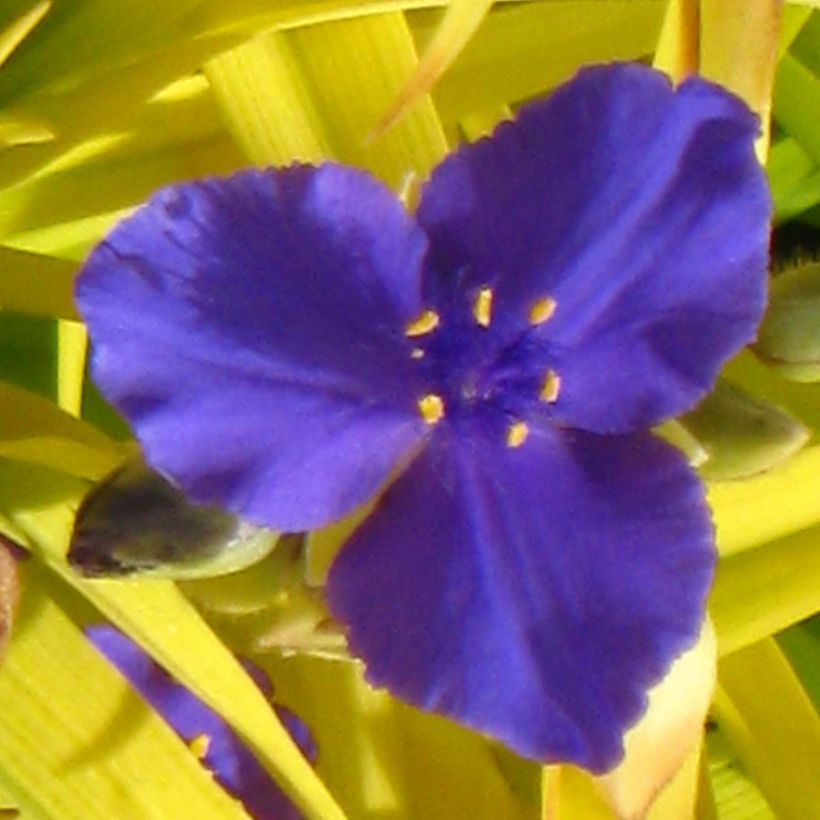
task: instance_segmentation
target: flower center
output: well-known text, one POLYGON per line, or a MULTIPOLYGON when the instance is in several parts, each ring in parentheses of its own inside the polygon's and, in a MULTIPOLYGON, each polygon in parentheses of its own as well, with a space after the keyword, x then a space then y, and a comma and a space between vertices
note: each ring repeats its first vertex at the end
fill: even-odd
POLYGON ((506 444, 512 448, 523 446, 530 429, 522 418, 534 409, 557 403, 561 390, 561 376, 550 364, 549 347, 531 332, 552 318, 557 308, 556 300, 548 296, 536 300, 522 318, 520 331, 510 332, 508 326, 498 333, 494 323, 494 293, 491 287, 481 287, 470 299, 469 310, 449 311, 443 315, 429 308, 405 328, 405 335, 414 342, 409 356, 417 362, 428 388, 417 400, 419 414, 431 427, 444 419, 489 409, 501 413, 506 423, 506 444))

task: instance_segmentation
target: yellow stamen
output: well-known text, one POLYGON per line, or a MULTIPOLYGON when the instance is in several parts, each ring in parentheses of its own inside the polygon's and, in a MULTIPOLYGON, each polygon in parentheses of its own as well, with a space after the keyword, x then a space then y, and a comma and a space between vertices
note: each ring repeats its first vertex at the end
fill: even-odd
POLYGON ((526 423, 519 421, 512 424, 507 430, 506 443, 508 447, 513 448, 519 447, 524 443, 527 438, 529 433, 529 429, 526 423))
POLYGON ((211 743, 211 737, 203 733, 193 738, 188 745, 191 751, 198 760, 203 760, 206 756, 209 750, 211 743))
POLYGON ((419 400, 417 405, 420 413, 425 422, 430 425, 436 424, 444 415, 444 403, 440 396, 431 393, 424 396, 419 400))
POLYGON ((539 396, 540 399, 548 403, 554 403, 557 399, 560 391, 561 383, 561 377, 553 370, 548 370, 543 383, 539 396))
POLYGON ((489 327, 491 320, 493 293, 489 287, 485 287, 479 291, 474 301, 472 310, 476 323, 482 327, 489 327))
POLYGON ((421 348, 413 348, 410 354, 411 358, 417 360, 423 358, 426 352, 421 348))
POLYGON ((438 326, 440 319, 439 315, 435 311, 428 309, 423 312, 420 316, 408 325, 405 330, 405 335, 410 338, 424 335, 432 331, 438 326))
POLYGON ((533 325, 539 325, 549 320, 555 312, 558 303, 551 297, 547 297, 537 301, 532 307, 529 314, 529 322, 533 325))

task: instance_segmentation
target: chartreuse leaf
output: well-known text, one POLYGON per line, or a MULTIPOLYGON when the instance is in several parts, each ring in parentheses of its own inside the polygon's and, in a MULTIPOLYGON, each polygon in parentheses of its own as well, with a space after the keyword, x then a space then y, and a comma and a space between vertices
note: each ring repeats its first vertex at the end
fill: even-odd
POLYGON ((396 13, 297 30, 291 36, 293 45, 300 55, 305 75, 311 79, 332 144, 333 154, 343 161, 367 168, 395 189, 410 175, 424 177, 449 149, 436 112, 429 97, 422 99, 390 133, 373 138, 372 129, 417 64, 415 48, 404 16, 396 13))
POLYGON ((783 653, 774 640, 769 638, 723 658, 719 666, 719 682, 712 713, 744 766, 754 777, 759 787, 778 817, 799 819, 811 817, 820 805, 820 730, 820 718, 783 653))
POLYGON ((820 446, 814 445, 798 453, 783 465, 771 471, 745 481, 711 483, 708 488, 708 501, 712 510, 717 531, 717 545, 722 556, 729 556, 811 526, 820 521, 820 495, 817 491, 816 477, 820 472, 820 446))
POLYGON ((761 546, 733 555, 719 562, 709 607, 716 628, 720 653, 726 654, 754 643, 820 611, 820 525, 761 546))
POLYGON ((58 321, 57 402, 59 407, 72 415, 79 416, 81 412, 88 346, 88 336, 84 326, 74 321, 58 321))
POLYGON ((801 6, 793 5, 786 5, 783 10, 781 25, 781 33, 778 51, 778 58, 782 57, 790 47, 812 17, 812 13, 811 9, 801 6))
POLYGON ((782 0, 759 0, 751 4, 746 0, 702 0, 700 5, 701 23, 700 54, 700 74, 720 83, 741 97, 761 118, 762 133, 756 144, 757 155, 763 163, 768 152, 771 103, 783 5, 782 0))
MULTIPOLYGON (((297 710, 312 730, 319 749, 318 769, 351 818, 378 818, 382 820, 453 820, 458 817, 473 820, 530 820, 537 812, 538 789, 513 789, 498 762, 494 746, 481 737, 435 715, 422 713, 393 699, 384 691, 375 691, 363 681, 361 665, 301 656, 283 659, 270 656, 259 661, 271 669, 278 697, 297 710)), ((533 776, 538 772, 535 764, 522 764, 533 776)))
POLYGON ((799 676, 801 682, 816 708, 820 709, 820 621, 815 618, 786 630, 780 633, 777 637, 778 642, 786 654, 790 662, 799 676))
POLYGON ((777 121, 791 136, 795 138, 806 153, 816 163, 820 163, 820 135, 817 128, 817 123, 820 119, 820 77, 802 62, 790 54, 785 54, 779 64, 776 77, 774 111, 777 121))
POLYGON ((170 4, 157 0, 123 0, 113 5, 103 0, 85 0, 77 3, 56 3, 46 18, 26 39, 6 65, 0 78, 0 98, 4 101, 52 83, 76 83, 123 65, 156 48, 175 35, 179 38, 183 33, 175 26, 186 12, 197 4, 197 0, 183 0, 170 4))
POLYGON ((653 61, 653 66, 666 73, 676 82, 680 82, 687 76, 696 72, 698 68, 700 53, 700 17, 698 0, 669 0, 653 61))
POLYGON ((179 179, 227 173, 242 165, 242 157, 226 134, 214 138, 157 148, 147 153, 136 151, 130 155, 105 157, 56 174, 35 178, 31 182, 0 193, 0 208, 8 208, 4 218, 0 215, 0 230, 8 229, 7 244, 42 253, 54 253, 66 258, 81 259, 117 219, 160 187, 179 179))
POLYGON ((793 45, 791 49, 793 55, 805 65, 816 75, 820 72, 820 15, 813 14, 805 8, 795 9, 788 9, 789 15, 799 16, 804 22, 795 33, 793 45))
POLYGON ((820 167, 809 157, 796 140, 790 137, 783 137, 774 143, 770 152, 767 168, 774 208, 774 220, 775 224, 787 221, 820 203, 820 167))
POLYGON ((0 67, 14 51, 40 22, 48 12, 51 6, 50 0, 44 0, 34 4, 29 10, 7 25, 0 33, 0 67))
MULTIPOLYGON (((650 53, 654 50, 664 11, 664 4, 655 0, 564 0, 560 2, 526 3, 509 7, 497 6, 433 90, 437 108, 447 127, 475 111, 486 110, 544 92, 568 78, 584 63, 636 58, 650 53)), ((434 12, 408 14, 417 41, 422 45, 430 41, 440 17, 434 12)))
POLYGON ((738 761, 722 732, 714 726, 707 734, 708 766, 704 769, 702 781, 707 788, 700 791, 702 795, 710 792, 713 799, 702 808, 699 802, 697 820, 777 820, 758 789, 738 761))
POLYGON ((430 91, 434 85, 457 57, 486 16, 495 0, 451 0, 430 42, 426 46, 415 70, 376 127, 376 133, 381 133, 392 125, 426 93, 430 91))
POLYGON ((206 64, 205 73, 222 110, 226 122, 237 143, 252 162, 258 165, 282 165, 292 161, 318 162, 332 154, 330 141, 317 106, 312 98, 310 87, 285 33, 272 32, 218 56, 206 64))
MULTIPOLYGON (((344 162, 367 168, 396 190, 408 174, 425 175, 445 153, 448 147, 430 99, 422 102, 392 131, 371 143, 369 139, 372 128, 394 98, 416 65, 415 49, 402 14, 391 13, 313 26, 288 32, 286 44, 276 35, 270 35, 270 55, 266 58, 262 47, 250 52, 243 69, 234 62, 230 79, 240 100, 260 91, 254 76, 256 63, 269 78, 272 66, 285 59, 285 72, 280 80, 297 89, 284 93, 282 119, 278 113, 276 87, 266 90, 264 122, 249 106, 224 108, 234 133, 242 134, 241 143, 252 147, 252 158, 270 163, 281 163, 304 154, 315 160, 321 151, 344 162), (312 135, 294 138, 292 131, 305 126, 312 135), (281 122, 288 123, 290 133, 282 133, 281 122)), ((217 73, 217 84, 227 82, 229 75, 217 73)), ((219 71, 219 63, 208 71, 219 71)), ((223 86, 222 100, 229 90, 223 86)))
POLYGON ((216 820, 238 820, 246 816, 239 804, 222 791, 185 745, 90 645, 76 625, 59 608, 42 567, 31 561, 24 565, 23 593, 18 622, 0 671, 0 778, 4 791, 22 811, 22 817, 67 820, 109 820, 115 818, 207 817, 216 820))
POLYGON ((265 699, 238 662, 171 582, 83 581, 63 561, 74 511, 86 487, 78 480, 10 463, 0 463, 0 481, 5 488, 2 513, 16 535, 24 534, 27 546, 49 563, 52 568, 131 637, 175 677, 220 714, 243 737, 260 762, 310 818, 318 820, 340 820, 344 817, 265 699))
POLYGON ((73 319, 77 318, 73 300, 73 277, 76 268, 72 263, 40 254, 27 253, 10 248, 0 246, 0 309, 38 316, 73 319))
POLYGON ((47 467, 81 477, 97 479, 114 469, 122 458, 121 449, 106 436, 90 425, 72 417, 44 398, 9 384, 0 384, 0 458, 11 459, 47 467))

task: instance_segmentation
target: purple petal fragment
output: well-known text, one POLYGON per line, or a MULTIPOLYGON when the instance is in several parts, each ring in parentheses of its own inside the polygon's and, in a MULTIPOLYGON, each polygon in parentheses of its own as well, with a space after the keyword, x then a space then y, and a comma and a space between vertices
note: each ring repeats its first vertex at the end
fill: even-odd
MULTIPOLYGON (((204 765, 213 772, 220 784, 243 803, 249 814, 257 820, 297 820, 302 816, 219 716, 182 686, 176 682, 129 638, 110 626, 93 626, 87 630, 88 639, 113 664, 135 689, 167 722, 182 739, 189 743, 203 735, 206 739, 206 752, 203 758, 204 765)), ((306 756, 313 760, 315 756, 312 740, 304 726, 291 712, 277 709, 280 717, 306 756)))
POLYGON ((473 421, 470 430, 442 430, 385 495, 339 555, 329 575, 329 600, 335 616, 348 626, 351 650, 366 661, 369 679, 421 708, 436 711, 496 738, 522 754, 538 760, 572 762, 599 773, 616 765, 622 753, 622 734, 643 713, 646 689, 661 678, 674 658, 698 638, 715 559, 711 525, 700 484, 676 450, 650 436, 605 437, 548 428, 532 429, 525 444, 512 450, 498 434, 473 421))
POLYGON ((280 172, 246 171, 227 179, 176 185, 164 190, 116 228, 91 255, 78 279, 77 301, 95 342, 95 377, 107 396, 132 423, 152 466, 172 477, 197 502, 217 502, 253 522, 282 530, 308 529, 338 519, 372 496, 397 461, 424 433, 415 405, 414 376, 404 326, 421 311, 419 273, 427 242, 389 191, 362 172, 327 164, 321 168, 296 167, 280 172))
POLYGON ((770 202, 763 175, 752 150, 759 122, 740 100, 704 80, 692 78, 675 91, 664 76, 636 64, 588 68, 545 101, 525 109, 515 122, 501 125, 492 138, 464 148, 438 166, 423 194, 417 217, 432 241, 427 287, 428 300, 437 305, 453 304, 452 288, 465 293, 486 286, 494 288, 494 319, 508 336, 524 332, 532 305, 547 296, 558 302, 554 317, 536 330, 563 382, 553 415, 566 424, 595 432, 627 432, 644 428, 689 409, 710 387, 721 364, 752 339, 764 308, 770 202))

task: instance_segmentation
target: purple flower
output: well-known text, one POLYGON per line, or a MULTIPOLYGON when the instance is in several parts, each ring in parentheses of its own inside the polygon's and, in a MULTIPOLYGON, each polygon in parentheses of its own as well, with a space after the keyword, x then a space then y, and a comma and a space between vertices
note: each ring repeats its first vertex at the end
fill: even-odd
MULTIPOLYGON (((241 801, 250 815, 258 820, 297 820, 302 816, 222 719, 189 691, 174 680, 129 638, 110 626, 101 625, 88 628, 87 636, 97 649, 113 664, 135 689, 167 722, 182 739, 193 745, 201 743, 202 761, 226 790, 241 801)), ((306 756, 314 761, 316 752, 307 730, 294 715, 278 706, 277 713, 306 756)), ((266 689, 267 680, 262 674, 253 674, 254 679, 266 689)))
POLYGON ((650 433, 649 428, 690 408, 708 391, 722 363, 752 338, 764 305, 769 198, 752 149, 759 122, 737 98, 698 78, 673 89, 662 75, 634 64, 589 69, 486 139, 455 152, 433 172, 414 216, 368 174, 336 165, 240 172, 230 178, 170 186, 125 221, 92 253, 78 281, 77 298, 96 345, 95 375, 104 392, 132 423, 150 461, 198 501, 216 502, 257 523, 283 530, 314 529, 343 517, 387 486, 371 513, 339 553, 328 579, 328 599, 374 684, 501 740, 525 756, 606 771, 620 759, 623 733, 643 713, 647 690, 699 633, 715 560, 712 530, 701 486, 679 453, 650 433))

